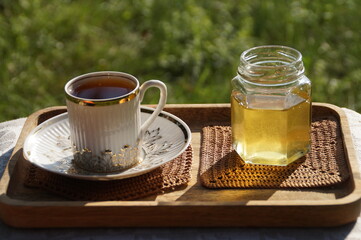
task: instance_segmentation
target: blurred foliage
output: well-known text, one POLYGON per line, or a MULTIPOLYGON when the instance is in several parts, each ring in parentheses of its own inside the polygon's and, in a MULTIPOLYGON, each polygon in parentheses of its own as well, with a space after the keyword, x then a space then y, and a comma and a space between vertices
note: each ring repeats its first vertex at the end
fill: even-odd
MULTIPOLYGON (((272 1, 252 0, 227 1, 187 0, 108 0, 77 1, 63 0, 0 0, 0 121, 26 116, 39 109, 49 106, 64 105, 63 87, 68 80, 83 73, 105 70, 121 71, 133 74, 143 82, 149 79, 159 79, 165 82, 169 89, 168 103, 206 103, 229 102, 230 80, 235 76, 241 52, 253 46, 269 44, 275 44, 291 46, 302 52, 307 74, 313 85, 313 100, 327 102, 361 111, 361 41, 360 37, 361 15, 361 1, 353 0, 276 0, 272 1)), ((147 94, 144 103, 155 103, 159 95, 155 90, 147 94)))

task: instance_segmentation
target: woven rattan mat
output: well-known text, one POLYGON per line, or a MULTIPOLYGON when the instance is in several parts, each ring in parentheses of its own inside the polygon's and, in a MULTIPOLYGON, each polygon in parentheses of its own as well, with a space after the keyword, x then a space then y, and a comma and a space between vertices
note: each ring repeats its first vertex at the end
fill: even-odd
POLYGON ((103 181, 91 181, 75 179, 51 173, 33 165, 29 167, 25 181, 25 185, 27 186, 40 188, 67 198, 73 200, 97 201, 100 200, 133 200, 156 194, 159 194, 173 190, 188 183, 191 177, 190 173, 192 161, 192 149, 190 145, 180 156, 158 168, 148 173, 135 177, 121 180, 103 181))
POLYGON ((311 150, 306 156, 285 167, 283 166, 272 166, 245 164, 231 146, 232 145, 231 126, 207 126, 202 129, 200 175, 201 182, 203 186, 211 188, 295 188, 320 187, 327 186, 343 182, 349 177, 349 170, 345 158, 345 154, 340 123, 335 116, 325 117, 313 118, 311 128, 311 150))

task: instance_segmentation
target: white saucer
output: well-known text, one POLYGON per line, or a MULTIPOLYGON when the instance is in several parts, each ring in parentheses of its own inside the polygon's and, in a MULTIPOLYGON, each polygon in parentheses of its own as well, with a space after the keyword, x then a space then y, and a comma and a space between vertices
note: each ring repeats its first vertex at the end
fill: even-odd
MULTIPOLYGON (((191 139, 191 132, 188 126, 179 118, 163 110, 149 128, 144 139, 143 147, 145 154, 144 160, 131 168, 121 172, 109 173, 94 173, 86 171, 74 166, 73 161, 73 154, 70 139, 70 133, 67 113, 63 113, 44 122, 33 129, 25 141, 23 151, 24 157, 37 166, 48 171, 70 177, 88 180, 109 180, 129 178, 146 173, 164 164, 180 155, 189 146, 191 139)), ((141 107, 141 118, 143 122, 150 116, 154 109, 146 107, 141 107)))

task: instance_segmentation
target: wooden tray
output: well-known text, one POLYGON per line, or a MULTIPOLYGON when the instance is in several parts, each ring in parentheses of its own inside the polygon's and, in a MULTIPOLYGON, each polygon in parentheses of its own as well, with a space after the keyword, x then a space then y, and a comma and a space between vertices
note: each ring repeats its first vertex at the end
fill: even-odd
POLYGON ((184 120, 190 127, 192 131, 192 144, 194 151, 194 158, 192 168, 192 179, 188 186, 176 191, 135 201, 101 201, 97 202, 75 201, 70 201, 48 193, 40 189, 27 188, 23 185, 25 169, 29 162, 24 159, 22 153, 23 143, 27 135, 36 125, 53 116, 65 111, 65 107, 53 107, 38 111, 28 118, 0 183, 0 217, 7 224, 18 227, 105 227, 122 226, 126 227, 155 226, 255 226, 336 226, 355 221, 359 215, 361 198, 360 177, 355 153, 347 120, 342 110, 335 106, 327 104, 315 103, 312 111, 323 111, 328 114, 335 115, 341 123, 345 148, 351 176, 348 180, 340 185, 323 188, 282 190, 278 189, 235 189, 213 190, 204 188, 200 184, 198 174, 200 147, 200 133, 202 126, 221 123, 230 124, 230 104, 172 105, 168 105, 165 110, 176 115, 184 120))

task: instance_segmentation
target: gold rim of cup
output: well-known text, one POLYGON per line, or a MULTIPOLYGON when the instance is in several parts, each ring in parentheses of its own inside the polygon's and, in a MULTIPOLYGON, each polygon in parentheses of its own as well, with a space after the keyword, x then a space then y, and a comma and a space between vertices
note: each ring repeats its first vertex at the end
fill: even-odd
POLYGON ((88 73, 74 78, 68 81, 65 87, 66 99, 77 104, 84 106, 105 106, 110 105, 121 104, 132 100, 138 95, 139 91, 139 81, 133 76, 129 74, 121 72, 104 71, 102 72, 98 72, 88 73), (136 87, 130 92, 124 95, 118 97, 105 99, 88 99, 75 96, 70 93, 70 87, 76 82, 84 79, 98 77, 104 77, 102 76, 108 77, 112 76, 113 77, 121 78, 125 78, 134 82, 136 87))

